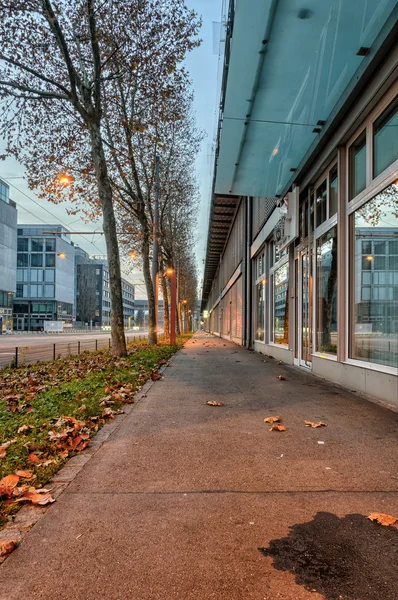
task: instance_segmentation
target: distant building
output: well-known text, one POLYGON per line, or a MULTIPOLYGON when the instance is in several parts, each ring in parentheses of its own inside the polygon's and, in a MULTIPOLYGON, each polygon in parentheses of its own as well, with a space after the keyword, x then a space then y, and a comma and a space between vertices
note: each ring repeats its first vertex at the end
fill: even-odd
MULTIPOLYGON (((75 303, 76 309, 76 321, 78 325, 89 325, 97 327, 110 327, 111 321, 111 306, 109 276, 108 266, 106 260, 95 258, 90 258, 88 254, 80 248, 76 248, 75 260, 76 264, 76 289, 75 293, 76 297, 75 303)), ((134 299, 135 293, 134 286, 126 280, 122 278, 122 288, 124 323, 125 327, 131 327, 134 322, 134 299)))
POLYGON ((17 237, 17 213, 16 204, 9 197, 9 187, 0 179, 0 335, 8 330, 12 330, 12 307, 14 294, 16 290, 16 269, 17 237))
POLYGON ((59 225, 28 225, 18 225, 17 236, 17 282, 13 308, 14 324, 14 329, 20 331, 41 331, 44 327, 44 321, 58 320, 71 325, 73 312, 74 294, 75 248, 66 229, 59 225), (52 232, 58 232, 55 236, 52 232))

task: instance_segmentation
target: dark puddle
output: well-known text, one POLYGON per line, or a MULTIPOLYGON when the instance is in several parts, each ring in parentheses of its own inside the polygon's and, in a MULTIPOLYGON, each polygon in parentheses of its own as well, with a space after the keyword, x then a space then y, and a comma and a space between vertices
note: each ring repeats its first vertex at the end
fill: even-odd
POLYGON ((288 537, 271 541, 268 548, 258 549, 265 555, 273 558, 273 566, 277 569, 295 574, 297 583, 304 586, 308 590, 323 594, 326 600, 398 600, 398 530, 393 527, 383 527, 358 514, 351 514, 341 518, 333 514, 321 512, 311 522, 293 525, 288 537))

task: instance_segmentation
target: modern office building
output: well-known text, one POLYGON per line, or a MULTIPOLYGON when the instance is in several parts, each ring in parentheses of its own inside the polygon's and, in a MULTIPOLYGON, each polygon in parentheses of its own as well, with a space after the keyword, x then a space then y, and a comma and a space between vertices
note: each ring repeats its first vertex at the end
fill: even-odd
POLYGON ((12 312, 13 299, 16 289, 16 272, 17 234, 17 213, 16 204, 9 198, 9 188, 7 184, 0 179, 0 335, 11 330, 13 325, 12 312))
MULTIPOLYGON (((90 258, 88 254, 80 248, 76 248, 75 261, 76 259, 76 298, 75 302, 76 310, 76 322, 79 326, 110 327, 111 323, 111 306, 109 280, 109 274, 106 260, 95 258, 90 258)), ((126 328, 132 327, 134 322, 134 297, 135 295, 134 286, 126 280, 122 278, 122 292, 123 304, 124 324, 126 328)))
POLYGON ((209 225, 202 300, 202 312, 207 330, 363 393, 398 407, 398 7, 395 0, 356 2, 311 2, 303 9, 293 1, 274 3, 253 0, 249 11, 244 0, 230 0, 209 225))
POLYGON ((74 295, 75 248, 66 229, 59 225, 28 225, 18 225, 17 234, 17 245, 16 268, 17 283, 13 309, 14 321, 14 329, 18 331, 43 331, 45 321, 63 321, 66 326, 71 326, 72 322, 74 295))

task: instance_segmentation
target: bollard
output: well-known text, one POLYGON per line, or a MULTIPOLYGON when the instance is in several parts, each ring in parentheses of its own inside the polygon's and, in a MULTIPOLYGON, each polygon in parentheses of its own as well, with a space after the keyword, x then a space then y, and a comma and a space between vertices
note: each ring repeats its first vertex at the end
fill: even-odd
POLYGON ((15 350, 15 367, 18 367, 18 347, 16 347, 15 350))
POLYGON ((80 341, 78 341, 78 354, 80 354, 80 341))
POLYGON ((56 358, 56 345, 54 342, 53 347, 53 360, 57 359, 56 358))
POLYGON ((96 338, 95 343, 95 349, 97 352, 98 348, 98 341, 96 338))

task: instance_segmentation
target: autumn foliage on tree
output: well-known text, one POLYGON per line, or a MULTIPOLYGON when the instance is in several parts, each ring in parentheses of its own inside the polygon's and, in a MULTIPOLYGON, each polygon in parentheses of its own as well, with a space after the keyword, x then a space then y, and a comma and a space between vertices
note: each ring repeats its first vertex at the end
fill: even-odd
MULTIPOLYGON (((102 216, 108 257, 112 311, 112 342, 114 351, 122 356, 126 351, 124 334, 119 251, 116 230, 115 207, 128 197, 130 209, 141 225, 145 277, 150 305, 154 307, 153 294, 148 268, 151 239, 151 204, 153 193, 153 158, 147 153, 143 162, 140 158, 142 136, 159 146, 162 140, 158 134, 159 123, 170 123, 170 111, 163 113, 163 103, 185 85, 187 77, 180 65, 186 53, 198 44, 197 33, 200 24, 194 12, 187 9, 183 0, 126 0, 122 2, 105 2, 98 0, 6 0, 0 3, 0 131, 7 140, 6 155, 13 155, 25 166, 28 182, 41 198, 54 202, 67 201, 70 213, 83 210, 88 220, 102 216), (68 177, 68 187, 59 176, 66 173, 68 177)), ((152 341, 156 341, 156 324, 152 319, 152 341)))

